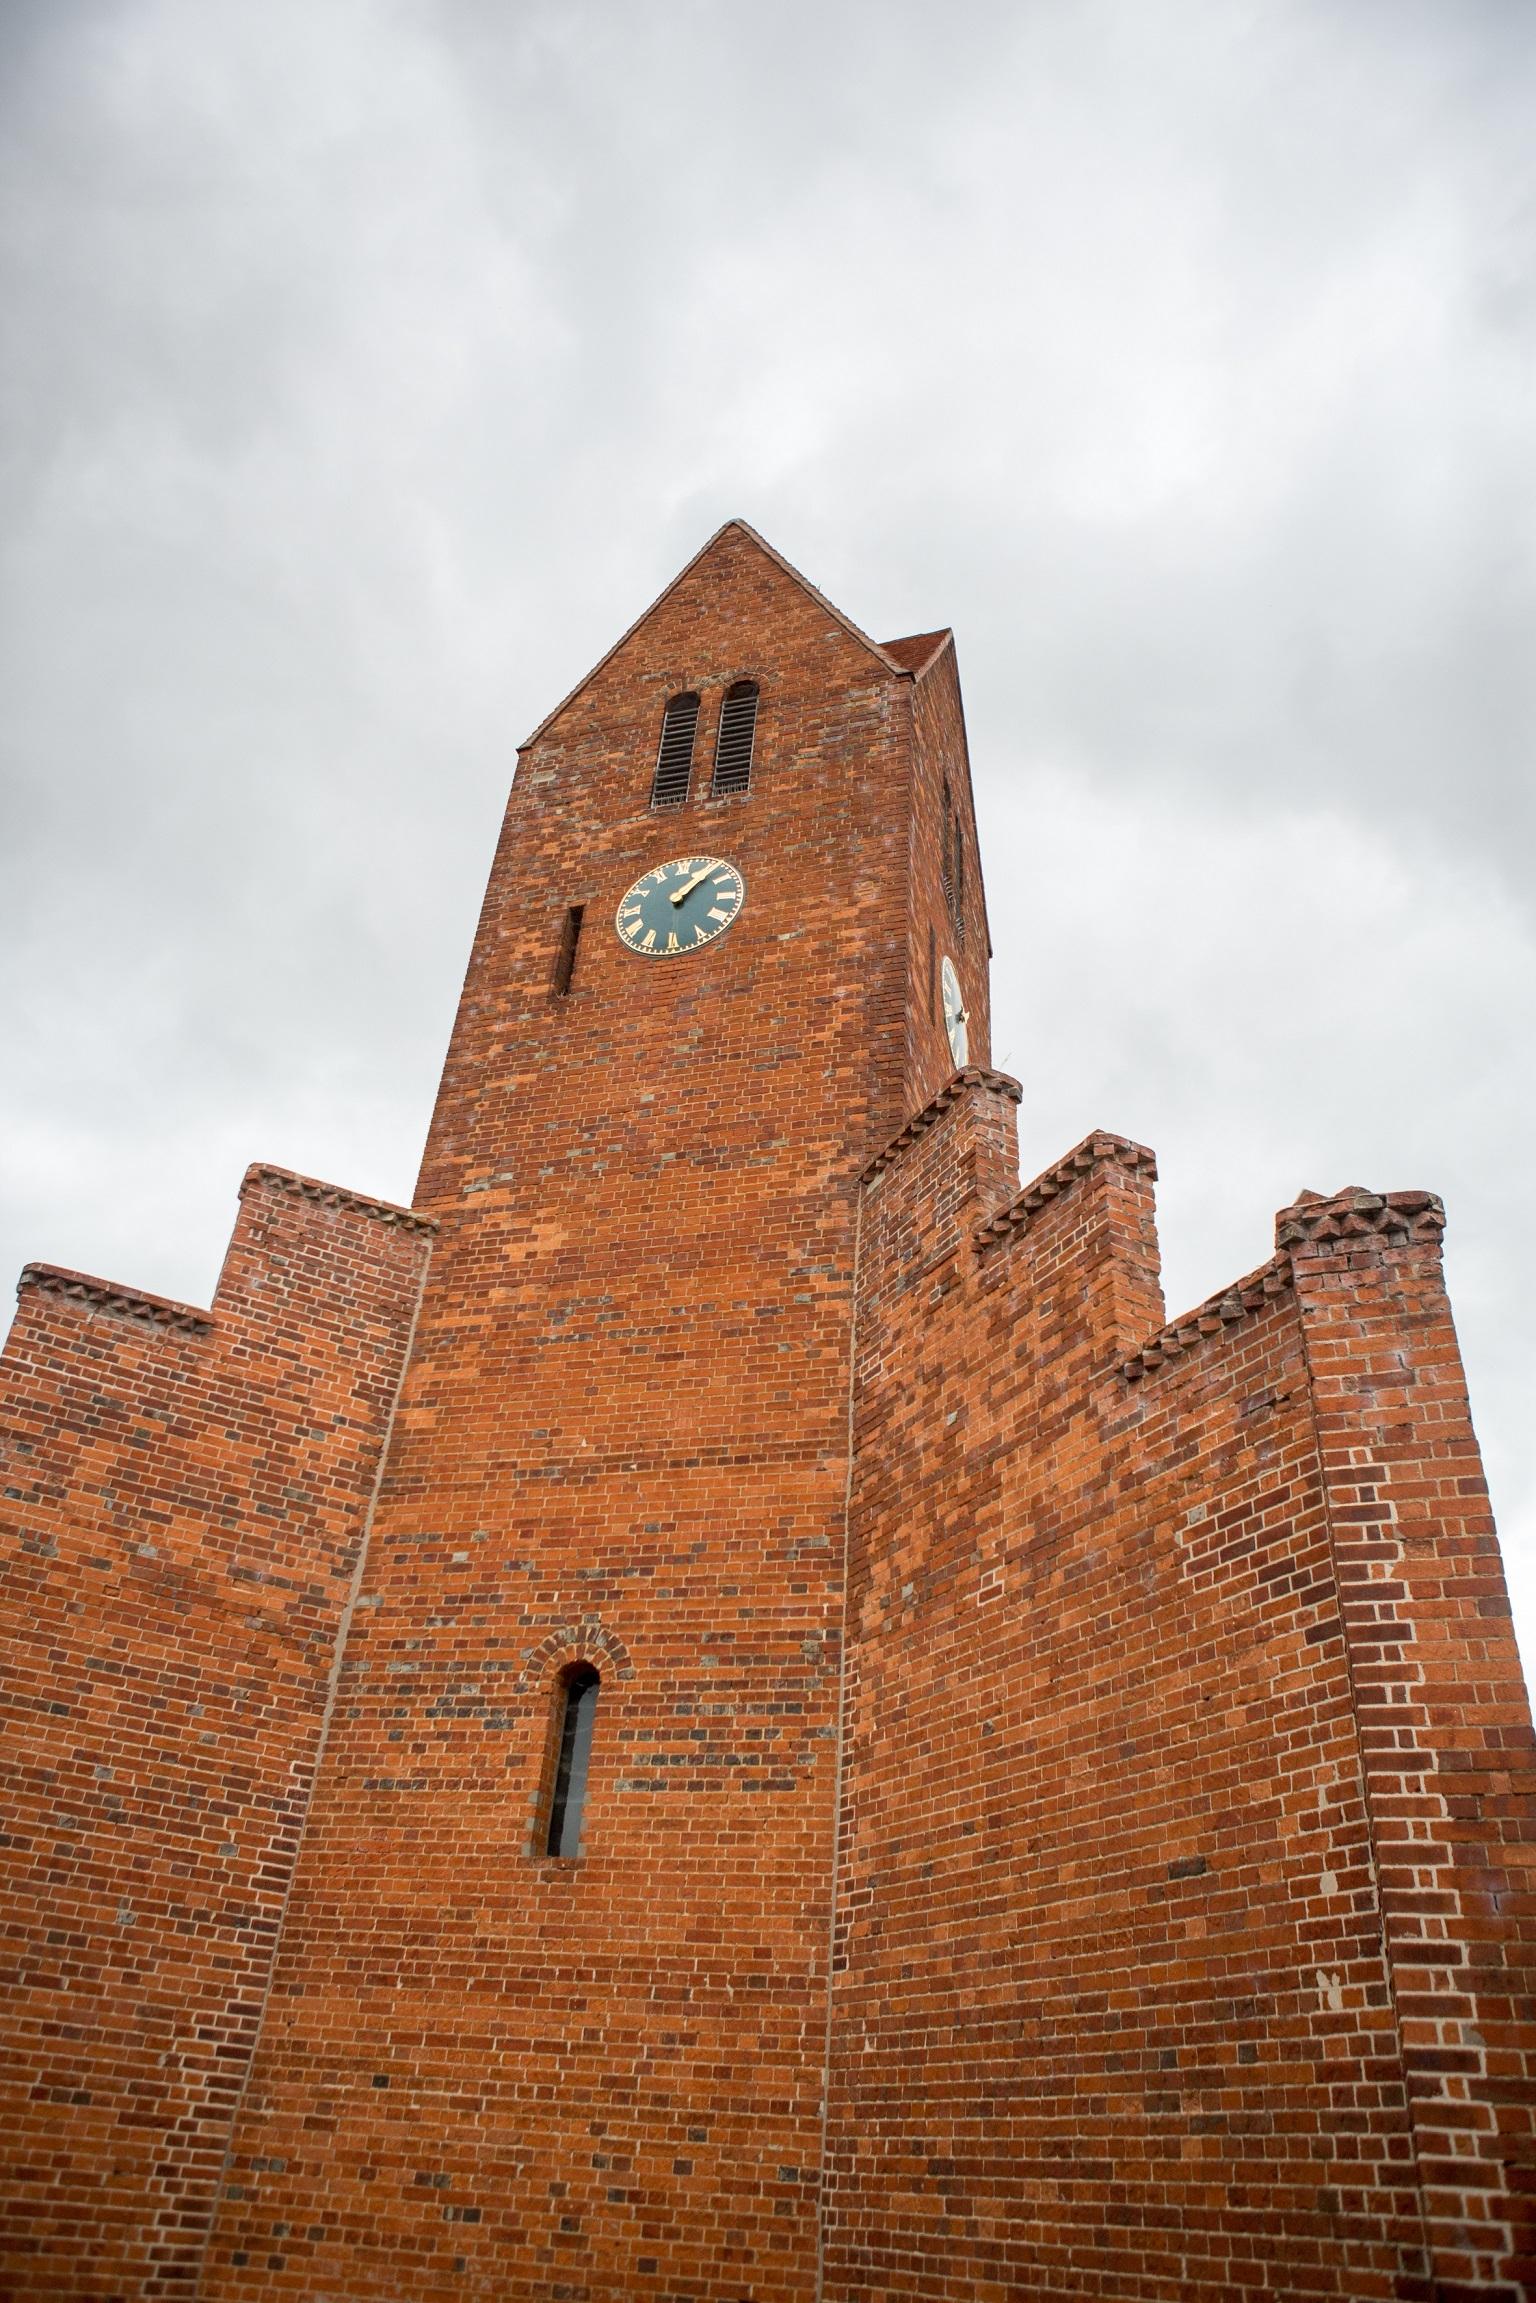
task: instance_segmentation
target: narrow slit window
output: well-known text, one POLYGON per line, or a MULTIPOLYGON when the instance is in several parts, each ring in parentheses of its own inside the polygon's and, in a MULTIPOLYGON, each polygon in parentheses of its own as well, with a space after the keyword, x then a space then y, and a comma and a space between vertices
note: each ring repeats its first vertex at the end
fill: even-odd
POLYGON ((727 691, 723 702, 716 745, 712 781, 712 797, 745 793, 750 785, 759 690, 755 683, 743 680, 735 683, 727 691))
POLYGON ((549 1857, 571 1859, 578 1855, 597 1697, 600 1683, 599 1673, 588 1664, 574 1666, 561 1681, 559 1744, 551 1798, 546 1852, 549 1857))
POLYGON ((567 909, 555 962, 551 987, 554 995, 562 997, 569 993, 574 972, 583 918, 584 906, 578 905, 567 909))
POLYGON ((650 805, 654 808, 680 807, 688 800, 690 786, 695 736, 700 704, 697 692, 685 692, 674 696, 667 702, 654 774, 650 805))
POLYGON ((948 777, 943 782, 942 801, 943 816, 941 858, 941 885, 950 925, 958 947, 963 949, 965 940, 963 869, 963 836, 959 816, 953 805, 948 777))

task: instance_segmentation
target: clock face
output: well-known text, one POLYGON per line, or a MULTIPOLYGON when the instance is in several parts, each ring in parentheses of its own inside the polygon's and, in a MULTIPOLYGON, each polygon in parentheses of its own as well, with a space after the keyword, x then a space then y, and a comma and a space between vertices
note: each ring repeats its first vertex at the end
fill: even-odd
POLYGON ((654 868, 634 883, 621 900, 616 917, 616 930, 622 942, 634 953, 649 957, 677 957, 711 943, 733 923, 744 903, 744 883, 737 869, 719 858, 700 855, 673 859, 654 868))
POLYGON ((958 976, 952 959, 946 955, 943 959, 941 973, 941 993, 943 1016, 953 1062, 958 1069, 964 1068, 968 1061, 968 1018, 961 993, 958 976))

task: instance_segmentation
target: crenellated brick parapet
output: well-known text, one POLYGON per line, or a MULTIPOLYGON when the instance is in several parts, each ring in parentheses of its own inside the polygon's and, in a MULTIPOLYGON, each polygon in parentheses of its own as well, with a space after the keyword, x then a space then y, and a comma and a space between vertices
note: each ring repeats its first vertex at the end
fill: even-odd
POLYGON ((255 1163, 247 1170, 239 1191, 242 1200, 256 1184, 267 1184, 289 1195, 317 1205, 357 1213, 423 1236, 435 1235, 439 1227, 438 1219, 415 1209, 381 1200, 266 1163, 255 1163))
POLYGON ((15 1964, 0 2124, 27 2144, 0 2184, 28 2255, 27 2291, 55 2290, 60 2264, 91 2264, 92 2289, 149 2298, 184 2293, 215 2196, 237 2086, 251 2047, 319 1746, 329 1683, 434 1226, 416 1213, 264 1165, 251 1170, 211 1311, 47 1263, 27 1264, 0 1372, 0 1596, 7 1628, 8 1774, 3 1888, 15 1964), (145 2015, 144 1975, 154 1975, 155 2011, 145 2015))
POLYGON ((1014 1105, 1022 1101, 1022 1084, 1009 1075, 981 1067, 969 1066, 954 1073, 928 1102, 912 1115, 898 1132, 868 1163, 863 1172, 864 1180, 868 1181, 893 1162, 919 1137, 941 1120, 952 1107, 965 1098, 969 1091, 980 1089, 1001 1095, 1014 1105))
MULTIPOLYGON (((1163 1327, 1123 1363, 1121 1373, 1130 1384, 1232 1330, 1296 1287, 1293 1252, 1329 1253, 1367 1242, 1378 1244, 1439 1239, 1446 1225, 1443 1204, 1434 1193, 1408 1190, 1379 1195, 1357 1186, 1334 1195, 1306 1194, 1276 1216, 1277 1255, 1246 1277, 1216 1292, 1191 1311, 1163 1327)), ((985 1229, 1001 1230, 1007 1214, 985 1229)))
POLYGON ((1280 1211, 1276 1219, 1276 1245, 1280 1250, 1325 1250, 1368 1239, 1379 1242, 1438 1239, 1445 1229, 1445 1209, 1438 1195, 1424 1191, 1398 1191, 1380 1195, 1362 1187, 1351 1187, 1331 1196, 1303 1193, 1293 1205, 1280 1211))
POLYGON ((1158 1178, 1155 1154, 1133 1140, 1101 1131, 1094 1133, 1020 1191, 1009 1204, 978 1226, 973 1237, 981 1250, 1025 1231, 1039 1214, 1106 1164, 1114 1166, 1151 1184, 1158 1178))
POLYGON ((1442 1203, 1428 1191, 1373 1193, 1356 1187, 1326 1199, 1308 1193, 1278 1217, 1277 1234, 1292 1262, 1320 1484, 1325 1508, 1387 1961, 1436 2297, 1512 2303, 1536 2290, 1536 2041, 1528 2017, 1536 1998, 1536 1753, 1500 1563, 1441 1266, 1442 1203))
POLYGON ((177 1330, 190 1334, 212 1333, 217 1323, 213 1312, 143 1291, 134 1290, 67 1268, 41 1262, 30 1262, 24 1266, 16 1284, 18 1297, 29 1291, 58 1297, 149 1326, 177 1330))
POLYGON ((1248 1320, 1295 1286, 1290 1258, 1281 1254, 1226 1289, 1219 1290, 1192 1311, 1162 1328, 1122 1364, 1121 1372, 1128 1383, 1138 1382, 1170 1361, 1198 1349, 1248 1320))

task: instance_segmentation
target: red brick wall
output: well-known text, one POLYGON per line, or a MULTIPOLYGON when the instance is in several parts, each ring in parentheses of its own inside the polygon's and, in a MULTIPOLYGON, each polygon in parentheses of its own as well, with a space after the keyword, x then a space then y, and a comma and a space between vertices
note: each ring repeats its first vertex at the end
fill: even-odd
POLYGON ((968 1062, 983 1067, 990 1061, 989 945, 979 849, 975 829, 964 719, 953 638, 948 633, 931 635, 927 652, 917 651, 912 703, 911 918, 905 997, 908 1061, 903 1118, 926 1105, 955 1068, 943 1022, 937 977, 945 953, 954 960, 968 1011, 968 1062), (961 853, 961 933, 956 932, 942 885, 945 786, 961 853))
POLYGON ((6 1817, 20 2014, 7 2071, 14 2292, 88 2298, 432 2298, 559 2303, 1320 2297, 1512 2303, 1529 2277, 1531 1740, 1425 1194, 1299 1202, 1269 1266, 1165 1328, 1147 1152, 1103 1134, 1018 1191, 1011 1083, 987 1072, 986 932, 952 643, 936 633, 876 648, 742 527, 721 534, 522 751, 417 1193, 415 1218, 257 1169, 212 1314, 38 1273, 7 1355, 22 1767, 6 1817), (620 894, 658 860, 725 855, 747 883, 741 918, 701 953, 647 962, 614 937, 620 894), (562 1675, 580 1661, 602 1674, 580 1857, 544 1854, 562 1675), (747 675, 762 687, 751 793, 710 800, 709 763, 725 687, 747 675), (703 697, 689 805, 648 807, 664 703, 685 687, 703 697), (959 961, 976 1062, 956 1079, 928 982, 930 948, 959 961), (945 778, 963 840, 967 935, 955 936, 940 887, 945 778), (569 993, 551 987, 570 906, 586 907, 569 993))
POLYGON ((312 1775, 329 1676, 431 1230, 420 1219, 267 1169, 252 1169, 213 1311, 200 1312, 42 1266, 29 1267, 0 1373, 7 1726, 3 1800, 5 2036, 0 2082, 4 2130, 3 2293, 94 2297, 186 2294, 206 2230, 238 2088, 250 2053, 312 1775))
POLYGON ((1513 2168, 1531 2116, 1528 1923, 1514 1890, 1529 1877, 1530 1827, 1515 1807, 1526 1725, 1432 1245, 1415 1217, 1411 1275, 1381 1279, 1382 1233, 1341 1259, 1322 1222, 1288 1219, 1276 1263, 1149 1343, 1158 1314, 1148 1154, 1098 1137, 999 1213, 1001 1085, 981 1078, 908 1137, 870 1179, 862 1249, 847 1728, 827 2205, 828 2297, 1453 2297, 1521 2294, 1513 2168), (1415 1633, 1400 1622, 1404 1552, 1426 1578, 1415 1633), (1431 1802, 1414 1764, 1449 1774, 1431 1802))
POLYGON ((208 2294, 804 2296, 814 2284, 841 1613, 854 1204, 861 1165, 907 1111, 910 675, 884 659, 744 532, 728 529, 521 756, 424 1165, 420 1201, 443 1221, 331 1743, 210 2268, 208 2294), (622 891, 662 858, 717 852, 745 875, 743 914, 707 951, 664 962, 626 952, 612 926, 622 891), (603 1672, 582 1859, 551 1864, 539 1840, 559 1671, 584 1656, 603 1672), (756 761, 745 800, 705 796, 722 691, 743 675, 761 682, 756 761), (650 780, 666 698, 686 687, 703 696, 690 806, 653 813, 650 780), (570 995, 548 991, 561 920, 586 906, 570 995))
POLYGON ((1440 1262, 1441 1206, 1429 1194, 1351 1192, 1284 1211, 1278 1228, 1296 1277, 1390 1962, 1438 2295, 1446 2300, 1536 2290, 1536 1777, 1529 1710, 1440 1262))

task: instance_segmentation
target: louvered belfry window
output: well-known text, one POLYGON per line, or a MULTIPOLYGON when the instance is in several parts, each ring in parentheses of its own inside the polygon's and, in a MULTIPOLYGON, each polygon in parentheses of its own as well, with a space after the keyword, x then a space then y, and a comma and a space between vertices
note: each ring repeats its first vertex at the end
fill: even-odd
POLYGON ((653 808, 679 807, 686 802, 689 794, 695 734, 701 700, 696 692, 685 692, 674 696, 667 702, 655 769, 650 803, 653 808))
POLYGON ((958 946, 963 949, 965 941, 965 916, 963 878, 963 838, 959 816, 953 806, 950 787, 947 777, 943 781, 942 802, 943 816, 941 862, 942 891, 952 930, 958 946))
POLYGON ((750 782, 759 691, 755 682, 744 680, 735 683, 728 689, 723 702, 716 745, 712 782, 712 796, 746 793, 750 782))

